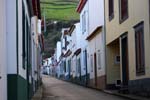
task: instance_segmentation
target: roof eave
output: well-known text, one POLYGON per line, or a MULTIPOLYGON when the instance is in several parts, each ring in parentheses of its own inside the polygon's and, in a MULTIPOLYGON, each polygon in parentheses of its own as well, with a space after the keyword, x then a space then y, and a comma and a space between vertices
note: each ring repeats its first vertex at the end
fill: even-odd
POLYGON ((88 0, 80 0, 80 1, 76 10, 78 13, 82 13, 81 12, 85 5, 87 1, 88 0))

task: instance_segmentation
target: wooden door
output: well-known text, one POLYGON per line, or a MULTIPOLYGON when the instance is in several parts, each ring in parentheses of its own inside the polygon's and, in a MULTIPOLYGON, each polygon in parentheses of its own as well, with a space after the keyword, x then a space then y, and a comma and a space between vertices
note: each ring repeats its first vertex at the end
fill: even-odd
POLYGON ((122 81, 124 86, 127 86, 128 84, 129 77, 128 66, 128 44, 127 40, 128 42, 127 35, 125 35, 121 37, 121 42, 122 48, 121 46, 122 52, 122 81))
POLYGON ((95 79, 95 86, 97 86, 97 57, 95 52, 94 55, 94 67, 95 79))

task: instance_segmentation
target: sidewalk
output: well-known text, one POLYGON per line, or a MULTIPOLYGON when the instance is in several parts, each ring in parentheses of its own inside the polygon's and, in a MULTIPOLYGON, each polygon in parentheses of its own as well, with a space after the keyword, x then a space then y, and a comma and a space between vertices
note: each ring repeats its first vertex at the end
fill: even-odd
POLYGON ((30 100, 42 100, 42 96, 43 92, 42 86, 40 87, 39 88, 35 94, 34 95, 32 99, 30 100))
POLYGON ((102 91, 108 94, 119 96, 125 98, 132 100, 150 100, 150 98, 143 97, 129 94, 123 94, 116 92, 118 91, 112 90, 104 90, 102 91))

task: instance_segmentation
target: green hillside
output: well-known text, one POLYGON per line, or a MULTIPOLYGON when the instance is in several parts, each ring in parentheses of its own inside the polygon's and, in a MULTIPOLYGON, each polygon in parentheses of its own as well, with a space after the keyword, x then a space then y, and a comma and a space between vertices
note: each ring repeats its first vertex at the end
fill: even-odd
POLYGON ((79 15, 76 11, 77 3, 78 5, 78 0, 42 0, 40 1, 41 3, 41 7, 42 15, 43 15, 45 11, 46 19, 55 20, 75 20, 79 19, 79 15))

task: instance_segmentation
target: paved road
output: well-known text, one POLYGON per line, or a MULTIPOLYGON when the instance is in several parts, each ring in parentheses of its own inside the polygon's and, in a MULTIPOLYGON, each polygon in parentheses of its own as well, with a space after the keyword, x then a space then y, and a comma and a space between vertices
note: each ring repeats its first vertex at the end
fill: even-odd
POLYGON ((102 92, 87 88, 80 86, 70 83, 59 80, 56 79, 48 76, 43 76, 43 85, 44 83, 43 90, 43 99, 41 100, 128 100, 126 99, 115 96, 107 94, 106 94, 102 92))

